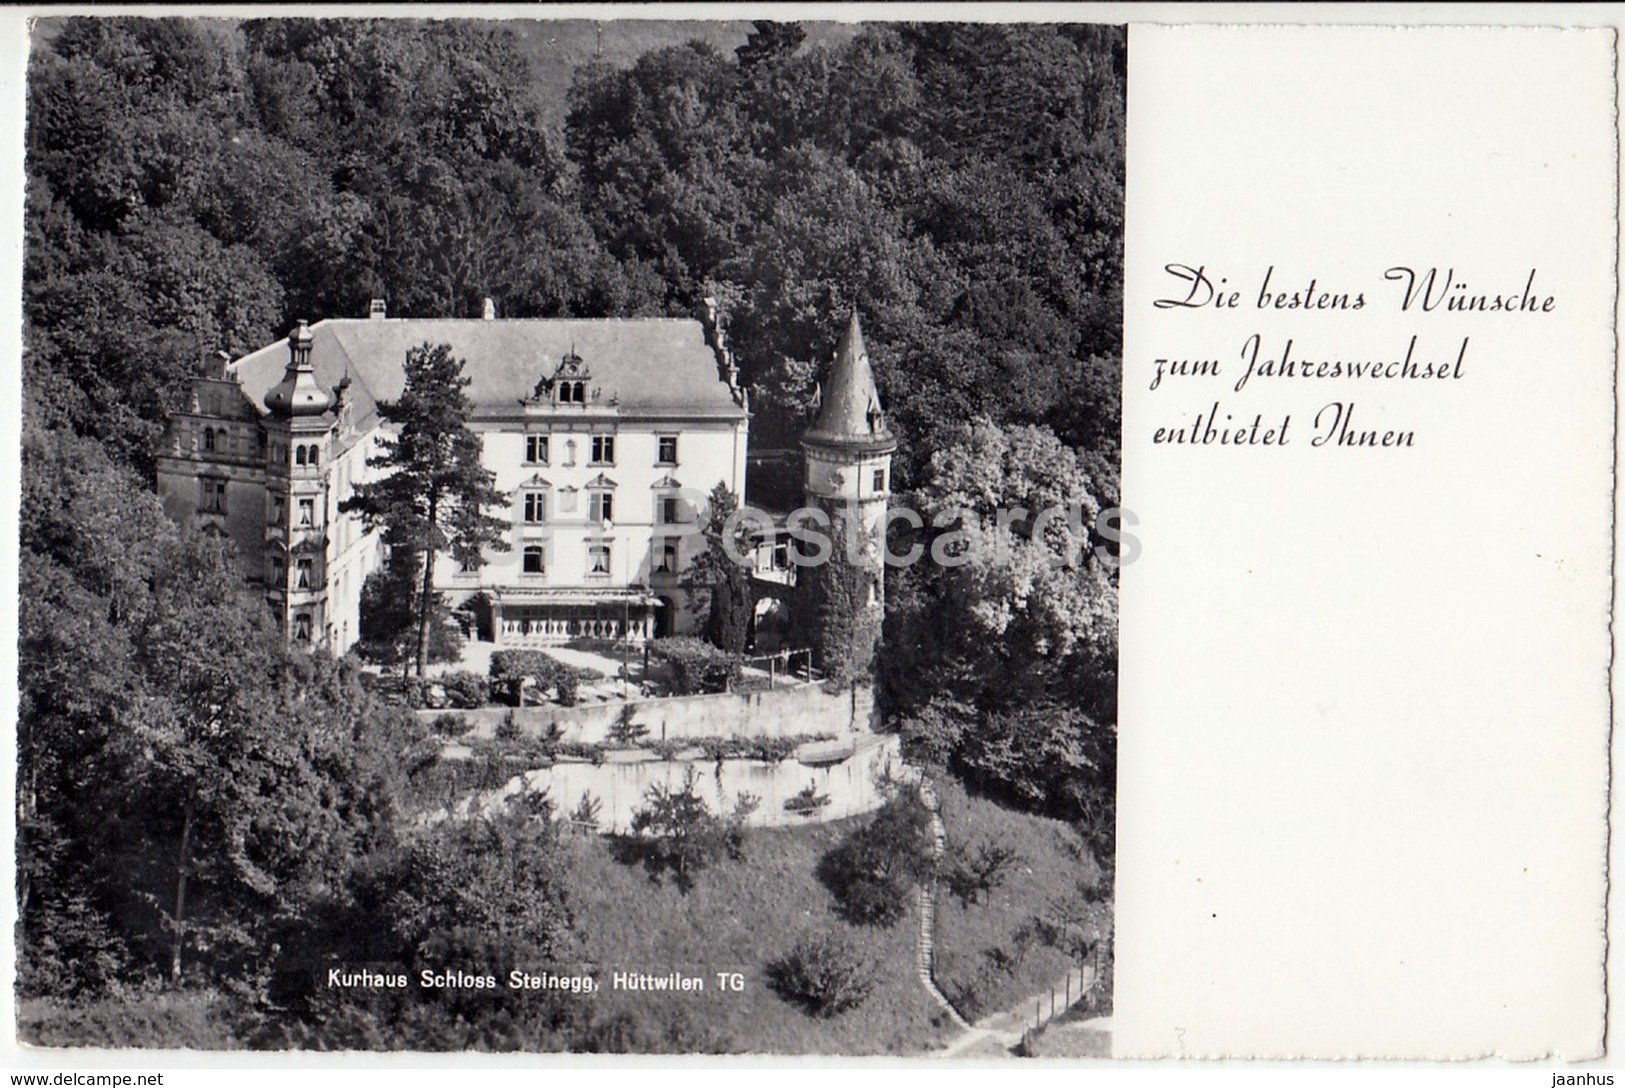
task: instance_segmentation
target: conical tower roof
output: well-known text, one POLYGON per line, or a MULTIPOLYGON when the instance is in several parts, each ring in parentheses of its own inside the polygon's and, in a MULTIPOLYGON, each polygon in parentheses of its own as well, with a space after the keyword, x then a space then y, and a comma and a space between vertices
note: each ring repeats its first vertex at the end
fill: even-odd
POLYGON ((822 388, 818 415, 813 427, 803 435, 803 444, 831 446, 870 452, 886 452, 896 448, 896 440, 888 426, 879 400, 857 312, 855 308, 822 388))

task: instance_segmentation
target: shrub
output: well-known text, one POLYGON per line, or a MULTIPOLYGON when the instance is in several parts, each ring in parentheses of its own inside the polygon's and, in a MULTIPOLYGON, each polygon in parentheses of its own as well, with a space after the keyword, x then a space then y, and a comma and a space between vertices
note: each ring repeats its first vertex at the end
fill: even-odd
POLYGON ((511 709, 503 718, 495 730, 495 738, 500 741, 506 741, 517 740, 522 735, 515 712, 511 709))
POLYGON ((548 747, 551 754, 557 757, 584 759, 590 760, 594 765, 601 765, 604 761, 605 750, 603 745, 589 742, 571 741, 551 742, 548 747))
POLYGON ((516 811, 523 815, 540 821, 546 824, 552 824, 556 818, 557 804, 551 797, 549 789, 538 791, 527 791, 520 794, 515 800, 516 811))
POLYGON ((827 794, 818 794, 815 782, 809 782, 808 786, 803 789, 783 803, 784 810, 810 818, 830 803, 831 799, 827 794))
POLYGON ((984 841, 979 844, 973 857, 955 862, 945 874, 949 889, 965 907, 980 901, 1003 883, 1006 870, 1016 857, 1014 850, 984 841))
POLYGON ((597 830, 601 816, 602 803, 600 799, 596 798, 589 792, 584 792, 580 798, 576 807, 570 814, 569 819, 573 824, 588 830, 597 830))
POLYGON ((608 735, 611 742, 620 747, 636 747, 650 732, 648 725, 634 721, 635 709, 630 703, 622 707, 620 716, 610 729, 608 735))
POLYGON ((916 883, 929 879, 934 873, 929 813, 914 793, 900 792, 883 805, 869 824, 858 829, 820 859, 816 875, 835 896, 842 914, 850 921, 864 924, 893 925, 906 911, 906 897, 916 883))
POLYGON ((751 759, 774 763, 790 758, 801 745, 809 742, 833 739, 829 734, 799 734, 787 737, 749 737, 736 735, 693 738, 685 745, 701 747, 707 760, 738 759, 751 759))
POLYGON ((430 725, 431 730, 438 735, 449 738, 455 738, 465 735, 474 728, 474 724, 466 715, 458 713, 444 713, 437 716, 430 725))
POLYGON ((437 681, 444 687, 451 705, 458 708, 471 709, 482 707, 489 701, 490 685, 488 678, 468 670, 460 670, 444 673, 437 681))
POLYGON ((674 694, 685 695, 722 691, 738 680, 742 670, 742 658, 737 654, 726 652, 700 639, 686 636, 659 639, 650 645, 651 655, 667 663, 671 671, 674 694))
POLYGON ((693 887, 696 873, 718 859, 729 847, 726 825, 708 807, 696 790, 697 774, 691 765, 686 771, 682 787, 676 790, 660 782, 650 786, 645 796, 645 806, 633 813, 631 822, 645 865, 653 879, 658 880, 669 871, 680 891, 686 892, 693 887))
POLYGON ((492 686, 504 690, 511 705, 519 705, 525 679, 533 680, 540 688, 553 687, 557 689, 560 703, 567 706, 576 705, 579 700, 579 687, 582 681, 599 678, 597 673, 565 664, 541 651, 523 650, 503 650, 492 653, 489 670, 492 686))
POLYGON ((835 934, 825 932, 803 937, 783 956, 767 965, 767 975, 770 986, 788 1001, 801 1005, 811 1015, 828 1018, 860 1005, 869 995, 875 983, 873 968, 854 948, 835 934))
POLYGON ((580 699, 579 692, 582 676, 575 669, 571 673, 558 675, 555 680, 558 701, 562 706, 571 707, 578 705, 580 699))
POLYGON ((759 808, 761 800, 759 795, 747 792, 741 792, 736 796, 734 805, 729 817, 725 822, 724 839, 726 851, 731 860, 741 861, 745 858, 746 824, 750 816, 759 808))

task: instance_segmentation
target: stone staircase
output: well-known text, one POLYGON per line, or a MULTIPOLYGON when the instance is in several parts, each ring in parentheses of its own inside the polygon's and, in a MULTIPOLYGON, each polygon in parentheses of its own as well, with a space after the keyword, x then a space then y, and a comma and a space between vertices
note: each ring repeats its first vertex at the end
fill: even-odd
MULTIPOLYGON (((936 908, 936 882, 934 876, 931 881, 920 886, 917 891, 920 924, 917 946, 916 966, 919 978, 927 992, 953 1023, 962 1029, 970 1030, 971 1026, 941 991, 934 979, 935 924, 936 908)), ((946 837, 945 828, 940 817, 940 803, 929 782, 922 777, 918 789, 920 798, 930 814, 931 822, 933 860, 939 862, 945 855, 946 837)))

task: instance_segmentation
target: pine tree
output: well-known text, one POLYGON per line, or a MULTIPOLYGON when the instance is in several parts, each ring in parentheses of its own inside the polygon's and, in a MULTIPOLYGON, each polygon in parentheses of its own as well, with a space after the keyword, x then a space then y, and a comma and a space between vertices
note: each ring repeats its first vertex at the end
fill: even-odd
POLYGON ((484 512, 506 501, 494 484, 494 474, 481 465, 481 440, 467 425, 471 405, 463 391, 470 381, 463 373, 464 361, 453 357, 450 344, 422 344, 406 353, 404 390, 398 402, 379 406, 385 422, 399 426, 398 436, 384 441, 385 453, 368 463, 389 470, 380 480, 358 486, 339 509, 360 514, 368 528, 382 527, 396 546, 409 548, 423 559, 422 579, 417 606, 416 669, 421 677, 427 663, 430 624, 435 596, 434 567, 437 556, 444 551, 470 567, 480 565, 484 547, 504 551, 510 547, 501 535, 507 523, 484 512))
POLYGON ((711 587, 711 598, 704 633, 707 640, 721 649, 733 653, 743 653, 748 641, 752 609, 749 569, 729 555, 729 547, 737 555, 750 555, 748 529, 743 526, 736 529, 731 541, 726 539, 725 528, 727 520, 738 508, 738 498, 719 481, 710 494, 707 524, 703 532, 708 548, 696 561, 691 569, 693 578, 711 587))

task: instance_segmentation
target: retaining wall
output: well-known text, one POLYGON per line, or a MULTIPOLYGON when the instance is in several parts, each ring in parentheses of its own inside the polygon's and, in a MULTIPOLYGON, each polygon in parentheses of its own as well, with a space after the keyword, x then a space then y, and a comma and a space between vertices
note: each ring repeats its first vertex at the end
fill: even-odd
POLYGON ((547 792, 562 818, 572 813, 585 793, 600 801, 599 828, 604 831, 629 832, 633 812, 645 804, 648 789, 659 782, 680 790, 689 767, 696 772, 696 789, 713 813, 730 814, 740 794, 754 794, 761 802, 746 822, 751 826, 787 826, 838 819, 873 811, 885 801, 879 783, 902 777, 905 771, 900 752, 900 736, 871 734, 857 739, 852 754, 836 764, 807 765, 793 758, 774 763, 752 760, 664 760, 646 752, 617 752, 618 760, 595 764, 587 761, 561 760, 548 768, 530 771, 478 799, 480 808, 504 803, 521 792, 547 792), (810 784, 831 800, 811 817, 784 810, 783 804, 810 784))
POLYGON ((419 711, 420 716, 427 722, 445 713, 461 714, 476 724, 475 736, 491 736, 510 712, 523 736, 541 737, 555 724, 563 730, 562 740, 581 743, 604 743, 611 729, 631 707, 631 721, 648 726, 647 739, 651 742, 712 736, 785 736, 826 733, 838 736, 872 732, 877 725, 872 687, 859 685, 829 693, 816 683, 749 693, 729 693, 608 702, 576 706, 494 707, 456 711, 419 711))

